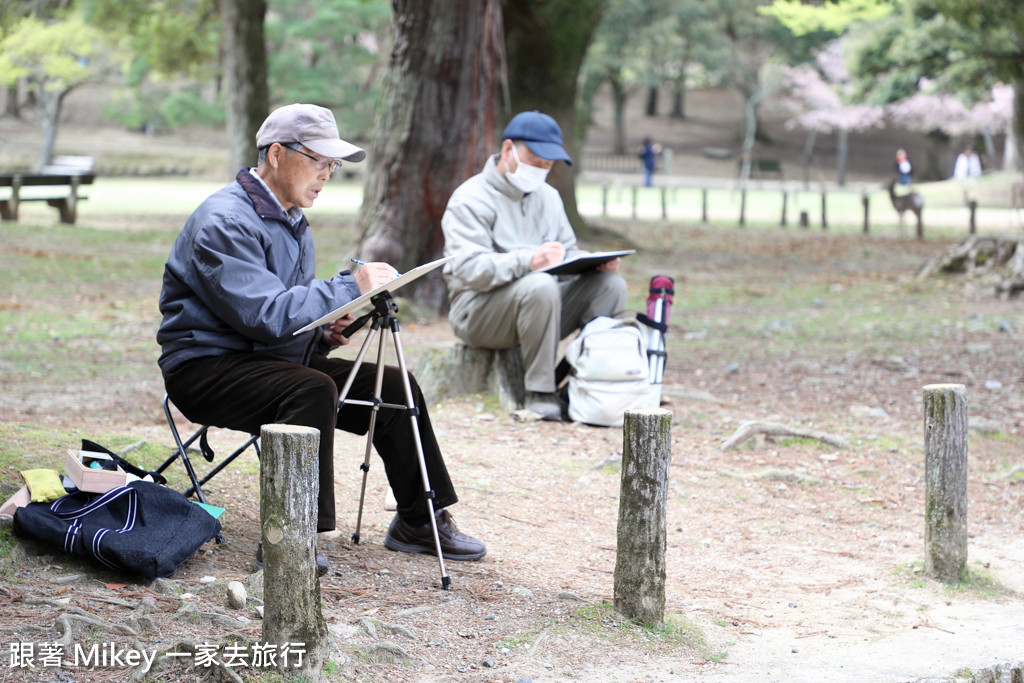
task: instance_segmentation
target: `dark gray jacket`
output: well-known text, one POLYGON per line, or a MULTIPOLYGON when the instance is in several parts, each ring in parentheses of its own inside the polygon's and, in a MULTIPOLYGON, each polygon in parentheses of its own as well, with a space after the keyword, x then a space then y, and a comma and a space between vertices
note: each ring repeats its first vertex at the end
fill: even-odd
POLYGON ((163 318, 156 337, 162 349, 158 363, 164 373, 190 358, 246 351, 270 352, 297 363, 306 363, 313 352, 326 353, 331 349, 322 340, 322 326, 293 337, 293 332, 361 295, 354 278, 347 269, 328 280, 314 280, 315 256, 313 241, 305 215, 295 225, 263 185, 243 168, 234 182, 208 197, 191 215, 173 246, 165 268, 159 306, 163 318))

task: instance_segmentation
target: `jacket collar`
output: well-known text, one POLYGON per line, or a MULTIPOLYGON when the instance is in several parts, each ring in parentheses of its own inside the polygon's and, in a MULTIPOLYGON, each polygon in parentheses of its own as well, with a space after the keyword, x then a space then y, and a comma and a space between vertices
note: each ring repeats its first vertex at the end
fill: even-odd
POLYGON ((499 192, 505 195, 514 201, 520 201, 527 195, 507 181, 503 171, 499 169, 500 159, 500 154, 495 154, 486 162, 483 172, 486 182, 499 192))
POLYGON ((278 220, 284 223, 297 235, 301 234, 308 224, 305 214, 300 211, 300 217, 298 221, 293 223, 292 218, 283 208, 280 203, 263 183, 252 175, 251 168, 242 168, 236 176, 236 180, 252 202, 255 210, 261 218, 278 220))

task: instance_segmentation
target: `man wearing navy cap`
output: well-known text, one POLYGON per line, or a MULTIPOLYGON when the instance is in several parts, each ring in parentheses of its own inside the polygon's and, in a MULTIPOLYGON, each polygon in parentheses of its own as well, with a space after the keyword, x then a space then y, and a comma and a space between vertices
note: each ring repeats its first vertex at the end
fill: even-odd
POLYGON ((562 420, 562 406, 557 397, 555 371, 559 342, 595 317, 620 315, 626 303, 626 282, 617 273, 621 261, 616 258, 583 275, 560 279, 538 270, 587 252, 579 248, 558 192, 544 180, 556 161, 573 162, 564 148, 561 130, 552 117, 536 111, 518 113, 505 128, 500 152, 487 161, 482 171, 459 186, 452 195, 442 219, 446 255, 455 257, 443 267, 450 300, 449 318, 456 336, 473 348, 501 349, 520 346, 525 366, 526 408, 553 422, 562 420))

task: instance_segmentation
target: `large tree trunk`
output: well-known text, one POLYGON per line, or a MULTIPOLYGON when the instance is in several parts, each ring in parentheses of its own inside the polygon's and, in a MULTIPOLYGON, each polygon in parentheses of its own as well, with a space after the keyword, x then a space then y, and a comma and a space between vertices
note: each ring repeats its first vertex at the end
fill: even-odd
POLYGON ((264 35, 264 20, 267 9, 267 0, 220 0, 220 16, 222 24, 222 46, 227 125, 230 155, 229 177, 233 177, 241 167, 256 165, 256 133, 269 112, 268 73, 264 35))
MULTIPOLYGON (((576 118, 577 81, 582 62, 605 8, 606 0, 506 0, 504 7, 505 37, 509 68, 509 84, 512 110, 509 117, 522 111, 539 110, 552 116, 562 129, 567 151, 576 160, 584 132, 576 118)), ((560 191, 569 220, 578 236, 585 237, 593 232, 578 213, 575 195, 575 169, 564 164, 556 164, 549 177, 549 182, 560 191)))
MULTIPOLYGON (((393 0, 396 34, 383 101, 377 117, 360 220, 362 228, 361 258, 389 262, 402 272, 441 256, 444 247, 440 221, 452 191, 464 180, 479 171, 490 154, 496 152, 497 99, 504 66, 500 0, 454 0, 444 3, 428 3, 417 0, 393 0)), ((446 290, 437 271, 412 283, 403 294, 410 294, 434 311, 443 311, 447 305, 446 290)))

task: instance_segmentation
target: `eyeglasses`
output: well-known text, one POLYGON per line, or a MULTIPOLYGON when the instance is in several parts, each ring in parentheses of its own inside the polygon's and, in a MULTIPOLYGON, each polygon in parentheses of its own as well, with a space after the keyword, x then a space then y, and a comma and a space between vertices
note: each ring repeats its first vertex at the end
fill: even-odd
POLYGON ((337 160, 321 157, 317 157, 304 152, 300 148, 299 143, 289 143, 284 145, 286 148, 296 152, 310 159, 314 160, 316 170, 322 171, 329 168, 332 174, 342 167, 342 162, 337 160))

